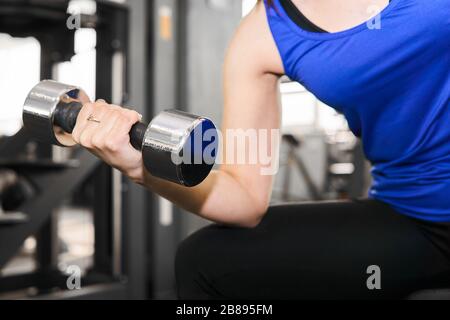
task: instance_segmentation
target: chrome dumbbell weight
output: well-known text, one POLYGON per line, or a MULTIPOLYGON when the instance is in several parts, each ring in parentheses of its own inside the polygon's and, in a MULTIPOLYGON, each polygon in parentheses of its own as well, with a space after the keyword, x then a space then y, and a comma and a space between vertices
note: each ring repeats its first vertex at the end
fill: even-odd
MULTIPOLYGON (((194 186, 202 182, 208 175, 214 164, 218 143, 217 131, 213 122, 206 118, 175 110, 168 110, 160 113, 148 124, 138 123, 133 126, 130 132, 130 141, 134 148, 142 152, 145 167, 154 176, 186 186, 194 186)), ((23 122, 25 128, 32 138, 42 142, 50 143, 61 146, 72 146, 76 143, 72 138, 71 134, 75 126, 77 117, 83 105, 89 102, 89 98, 83 90, 77 87, 50 80, 44 80, 32 89, 25 100, 23 111, 23 122)))

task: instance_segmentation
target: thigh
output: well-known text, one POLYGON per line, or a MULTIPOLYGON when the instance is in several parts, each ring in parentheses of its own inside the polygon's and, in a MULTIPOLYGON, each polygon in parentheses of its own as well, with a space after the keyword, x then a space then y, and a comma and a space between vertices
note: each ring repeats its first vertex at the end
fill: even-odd
POLYGON ((182 246, 192 248, 187 250, 198 274, 198 281, 211 297, 222 298, 267 299, 299 299, 400 298, 417 289, 432 285, 449 269, 448 261, 424 236, 412 220, 393 211, 389 206, 374 200, 354 200, 354 201, 310 203, 272 207, 258 227, 253 229, 244 229, 213 226, 203 229, 189 238, 182 246), (370 276, 367 269, 372 266, 379 268, 381 289, 370 290, 366 284, 370 276))

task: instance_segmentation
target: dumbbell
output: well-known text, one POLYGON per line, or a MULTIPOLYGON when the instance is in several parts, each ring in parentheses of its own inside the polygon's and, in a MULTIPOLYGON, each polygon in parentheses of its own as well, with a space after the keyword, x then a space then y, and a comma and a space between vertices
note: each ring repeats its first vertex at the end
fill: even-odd
MULTIPOLYGON (((154 176, 186 186, 191 187, 201 183, 209 174, 214 164, 218 142, 217 131, 213 122, 207 118, 198 116, 175 110, 166 110, 157 115, 148 125, 140 122, 134 125, 130 132, 130 142, 134 148, 142 152, 143 160, 146 169, 154 176)), ((35 86, 28 95, 25 101, 23 109, 23 121, 24 127, 31 137, 39 141, 69 147, 76 144, 71 135, 76 123, 77 117, 83 105, 90 101, 86 93, 80 88, 50 80, 44 80, 35 86)))

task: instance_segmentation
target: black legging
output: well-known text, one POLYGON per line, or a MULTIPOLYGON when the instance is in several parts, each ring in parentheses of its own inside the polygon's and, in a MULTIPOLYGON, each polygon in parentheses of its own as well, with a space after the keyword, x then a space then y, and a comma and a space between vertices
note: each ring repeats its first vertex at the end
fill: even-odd
POLYGON ((213 225, 196 232, 181 244, 176 257, 176 273, 179 298, 184 299, 389 299, 404 298, 414 291, 425 288, 450 287, 450 223, 432 223, 415 220, 397 213, 384 203, 369 199, 347 201, 310 203, 272 207, 256 229, 242 229, 213 225), (369 290, 367 286, 367 268, 373 265, 379 266, 381 273, 381 290, 369 290))

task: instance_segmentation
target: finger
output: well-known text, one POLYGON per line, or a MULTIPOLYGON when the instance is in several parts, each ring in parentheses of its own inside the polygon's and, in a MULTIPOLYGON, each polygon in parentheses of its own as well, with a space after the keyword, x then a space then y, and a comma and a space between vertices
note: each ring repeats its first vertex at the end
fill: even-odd
POLYGON ((116 124, 122 116, 119 111, 113 110, 109 110, 108 114, 105 115, 102 120, 101 125, 96 131, 92 139, 92 143, 94 148, 100 151, 104 150, 106 147, 109 133, 113 130, 116 124))
POLYGON ((110 128, 114 125, 115 121, 120 117, 120 113, 112 109, 107 105, 102 106, 98 106, 95 111, 96 111, 96 115, 94 117, 100 122, 88 121, 81 134, 80 139, 80 144, 86 148, 91 149, 101 149, 102 141, 97 137, 102 135, 103 132, 109 132, 110 128))
POLYGON ((92 142, 94 136, 97 129, 98 124, 93 122, 92 122, 86 126, 81 132, 79 136, 79 144, 83 147, 90 150, 95 149, 92 142))
POLYGON ((126 108, 121 108, 121 110, 126 117, 134 124, 137 122, 141 121, 143 117, 141 114, 133 110, 126 108))
POLYGON ((132 120, 134 121, 136 119, 136 115, 140 116, 137 118, 140 120, 142 119, 142 115, 141 115, 135 111, 128 108, 127 108, 112 104, 108 104, 105 100, 101 99, 99 99, 96 101, 96 105, 101 106, 107 106, 111 109, 123 111, 124 115, 128 117, 132 120))
POLYGON ((93 130, 97 130, 106 123, 107 114, 111 109, 109 105, 96 102, 97 103, 91 103, 84 105, 80 112, 78 116, 76 125, 73 131, 72 135, 77 143, 87 148, 92 148, 92 137, 94 133, 93 130), (91 116, 100 121, 99 123, 92 121, 88 120, 91 116))
POLYGON ((111 109, 120 109, 121 107, 117 105, 111 104, 110 104, 106 101, 103 99, 99 99, 95 102, 100 106, 106 106, 111 109))
POLYGON ((88 122, 88 118, 92 113, 95 107, 95 103, 87 103, 83 105, 83 106, 77 117, 76 123, 73 131, 72 134, 73 139, 79 144, 80 144, 81 133, 83 132, 88 122))
POLYGON ((125 117, 120 117, 113 127, 109 132, 107 136, 107 145, 109 150, 113 152, 120 150, 124 146, 130 146, 130 138, 129 134, 131 129, 135 122, 131 121, 125 117))

